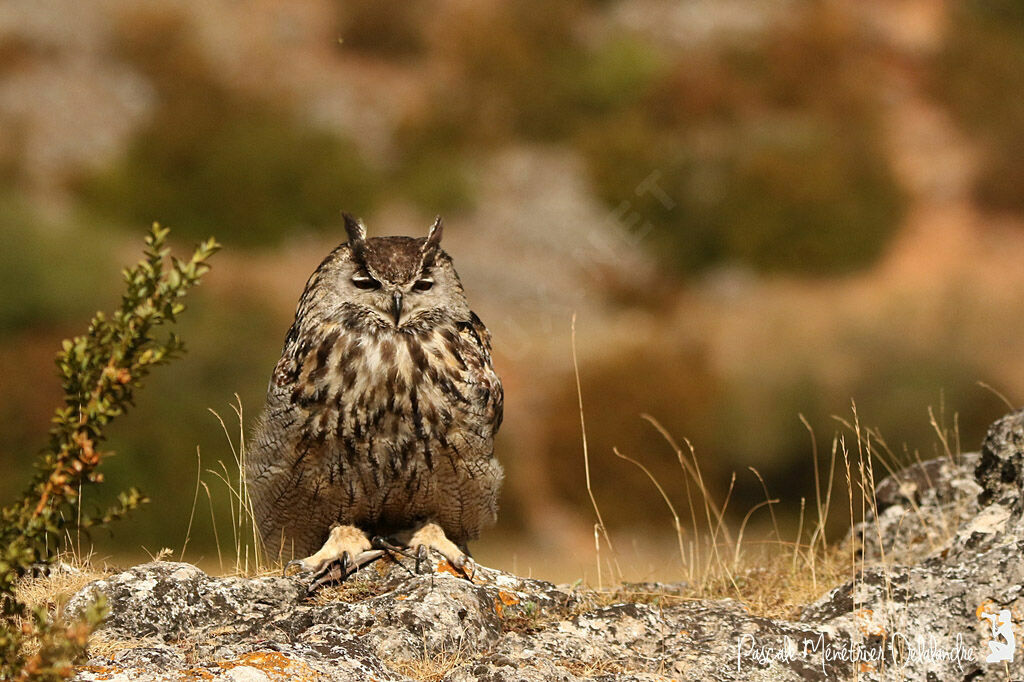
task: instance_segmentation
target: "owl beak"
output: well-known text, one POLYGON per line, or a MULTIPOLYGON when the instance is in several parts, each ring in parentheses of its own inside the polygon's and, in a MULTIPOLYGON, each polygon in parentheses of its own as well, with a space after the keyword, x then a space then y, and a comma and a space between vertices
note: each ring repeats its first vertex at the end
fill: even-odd
POLYGON ((393 305, 392 312, 396 326, 400 325, 400 320, 402 308, 402 293, 397 291, 393 293, 393 305))

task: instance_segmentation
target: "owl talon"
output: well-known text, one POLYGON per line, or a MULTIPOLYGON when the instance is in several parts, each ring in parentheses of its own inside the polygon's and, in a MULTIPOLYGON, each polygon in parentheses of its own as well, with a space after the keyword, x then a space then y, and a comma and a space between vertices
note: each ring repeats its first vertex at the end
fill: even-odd
POLYGON ((423 544, 419 544, 415 552, 416 563, 415 567, 416 573, 421 575, 431 571, 430 566, 427 545, 423 544), (423 570, 424 563, 428 567, 426 571, 423 570))
POLYGON ((376 536, 371 539, 371 546, 375 549, 382 550, 386 552, 400 555, 409 558, 416 558, 414 553, 405 548, 396 545, 381 536, 376 536))
POLYGON ((332 561, 325 564, 316 573, 307 588, 306 592, 308 596, 312 594, 323 585, 330 583, 343 582, 353 571, 351 569, 351 558, 348 552, 344 552, 339 560, 332 561))
POLYGON ((465 554, 462 554, 453 561, 449 559, 449 563, 468 580, 472 581, 475 574, 475 563, 472 558, 465 554))
POLYGON ((348 552, 344 552, 340 559, 327 563, 315 574, 307 589, 308 596, 324 585, 334 583, 341 583, 364 566, 377 559, 385 553, 383 550, 368 550, 362 552, 353 559, 348 552))

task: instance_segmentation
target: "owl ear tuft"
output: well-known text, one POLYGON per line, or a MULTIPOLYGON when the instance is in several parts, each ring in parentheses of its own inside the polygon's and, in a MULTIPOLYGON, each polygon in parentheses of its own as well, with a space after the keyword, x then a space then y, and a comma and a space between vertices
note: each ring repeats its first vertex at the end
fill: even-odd
POLYGON ((366 236, 366 230, 365 226, 361 220, 346 212, 343 212, 344 225, 347 234, 350 247, 357 257, 361 258, 364 249, 366 236))
POLYGON ((441 240, 443 233, 443 224, 441 216, 437 216, 421 248, 421 269, 432 265, 439 249, 441 240))
POLYGON ((366 235, 366 230, 365 226, 361 220, 356 218, 351 213, 343 212, 342 214, 346 231, 350 241, 365 241, 366 235))

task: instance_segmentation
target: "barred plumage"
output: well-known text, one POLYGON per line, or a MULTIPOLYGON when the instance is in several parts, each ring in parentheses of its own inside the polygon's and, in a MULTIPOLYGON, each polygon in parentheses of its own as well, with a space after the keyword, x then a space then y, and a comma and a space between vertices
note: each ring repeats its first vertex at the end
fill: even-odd
MULTIPOLYGON (((248 450, 247 478, 254 511, 265 546, 274 554, 307 556, 325 544, 332 526, 350 527, 340 548, 306 559, 306 568, 316 568, 348 551, 350 558, 369 545, 363 539, 374 536, 404 537, 434 523, 465 553, 467 543, 495 522, 502 471, 493 454, 493 439, 502 421, 502 385, 491 364, 489 331, 470 309, 451 259, 440 247, 440 220, 427 238, 389 237, 366 239, 361 223, 345 217, 350 239, 329 254, 308 280, 269 386, 266 403, 248 450)), ((443 544, 435 548, 452 555, 452 546, 443 544)))

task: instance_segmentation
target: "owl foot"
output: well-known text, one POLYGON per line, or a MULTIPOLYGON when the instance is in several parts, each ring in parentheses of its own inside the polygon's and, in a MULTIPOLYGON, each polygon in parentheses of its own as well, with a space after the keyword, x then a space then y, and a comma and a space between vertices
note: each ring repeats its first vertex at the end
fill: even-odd
POLYGON ((365 533, 352 525, 339 525, 331 529, 328 539, 320 550, 306 558, 293 560, 287 563, 284 569, 285 575, 291 566, 299 566, 302 571, 314 571, 314 577, 307 591, 312 592, 322 585, 331 582, 342 581, 363 566, 380 557, 383 551, 373 549, 365 533))
POLYGON ((377 536, 371 538, 371 546, 375 549, 384 551, 391 555, 398 555, 415 560, 415 573, 420 574, 429 573, 431 569, 428 555, 429 549, 434 549, 443 555, 450 565, 459 571, 465 578, 472 579, 474 568, 472 560, 466 553, 448 539, 441 528, 433 523, 428 523, 414 533, 408 531, 398 534, 395 539, 401 546, 395 544, 391 540, 377 536))
POLYGON ((448 539, 441 527, 435 523, 429 522, 420 527, 412 536, 406 544, 416 552, 417 564, 417 572, 419 572, 422 563, 425 559, 427 550, 434 549, 443 555, 447 560, 449 564, 466 578, 472 580, 475 570, 475 564, 469 555, 448 539))
POLYGON ((339 583, 343 582, 350 576, 364 566, 382 556, 385 552, 381 550, 366 550, 352 559, 346 551, 340 559, 330 561, 315 573, 312 580, 307 588, 307 595, 310 595, 325 584, 339 583))

